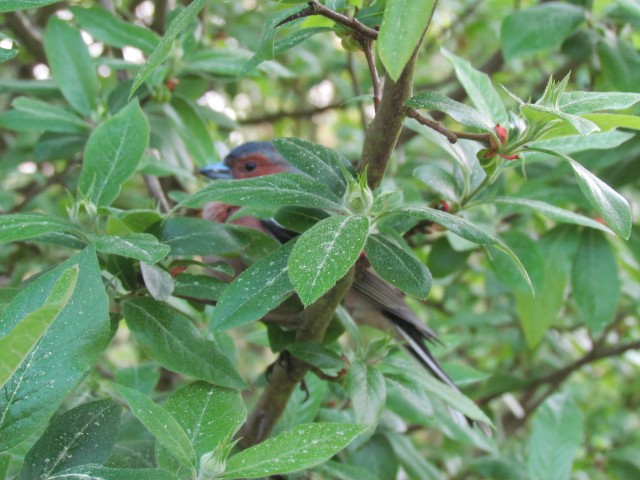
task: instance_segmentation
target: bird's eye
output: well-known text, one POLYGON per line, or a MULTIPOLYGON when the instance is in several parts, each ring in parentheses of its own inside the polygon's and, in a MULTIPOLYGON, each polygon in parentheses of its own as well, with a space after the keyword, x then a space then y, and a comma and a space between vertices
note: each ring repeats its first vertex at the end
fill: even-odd
POLYGON ((249 172, 253 171, 257 166, 258 165, 254 162, 247 162, 244 167, 245 170, 249 172))

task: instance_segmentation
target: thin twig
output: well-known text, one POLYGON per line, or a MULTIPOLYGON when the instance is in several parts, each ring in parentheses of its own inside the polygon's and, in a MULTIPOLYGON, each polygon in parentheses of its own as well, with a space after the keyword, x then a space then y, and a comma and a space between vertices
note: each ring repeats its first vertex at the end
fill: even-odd
POLYGON ((20 42, 35 58, 39 63, 47 63, 47 59, 45 53, 41 37, 40 38, 39 32, 21 12, 9 12, 5 14, 7 21, 7 26, 15 35, 20 42))
MULTIPOLYGON (((362 93, 355 68, 354 61, 354 56, 352 52, 347 52, 347 68, 351 79, 352 85, 353 90, 356 97, 360 97, 362 93)), ((366 131, 367 123, 367 118, 366 113, 363 106, 361 102, 358 102, 358 109, 361 119, 362 126, 366 131)))
POLYGON ((309 7, 281 21, 277 26, 285 24, 297 19, 314 15, 319 15, 328 18, 357 32, 364 37, 374 40, 377 39, 378 33, 376 30, 366 26, 356 19, 346 16, 328 8, 315 0, 308 1, 309 7))
POLYGON ((164 32, 167 18, 168 6, 168 0, 156 0, 154 3, 155 6, 153 20, 150 26, 152 30, 153 30, 161 36, 164 32))
POLYGON ((376 64, 375 55, 373 49, 373 43, 371 39, 367 38, 363 38, 360 42, 362 46, 368 65, 373 87, 373 93, 374 107, 376 112, 380 104, 382 93, 381 83, 376 64))
POLYGON ((157 177, 149 175, 144 175, 143 178, 144 180, 150 195, 154 199, 158 202, 159 208, 162 213, 168 213, 171 209, 171 205, 165 194, 163 189, 157 177))
POLYGON ((252 125, 264 123, 272 123, 285 118, 306 118, 329 110, 340 109, 348 107, 348 104, 342 102, 338 103, 334 103, 320 107, 316 107, 287 112, 288 111, 282 111, 257 117, 249 118, 243 120, 239 120, 238 123, 245 125, 252 125))
POLYGON ((415 109, 409 108, 407 111, 407 116, 413 118, 422 124, 444 135, 451 144, 456 143, 459 138, 477 141, 489 145, 491 136, 490 134, 471 133, 459 131, 453 131, 447 128, 439 122, 423 115, 415 109))

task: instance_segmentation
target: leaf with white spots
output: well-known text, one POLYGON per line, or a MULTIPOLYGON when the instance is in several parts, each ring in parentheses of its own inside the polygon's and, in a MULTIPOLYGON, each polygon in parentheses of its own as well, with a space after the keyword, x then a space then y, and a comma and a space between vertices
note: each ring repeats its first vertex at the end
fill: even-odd
POLYGON ((132 413, 141 421, 154 436, 158 443, 168 448, 177 459, 193 470, 196 464, 196 459, 194 449, 187 435, 175 418, 170 413, 147 396, 136 390, 120 385, 116 385, 119 393, 128 403, 132 413))
POLYGON ((317 144, 296 138, 283 138, 273 140, 273 144, 286 161, 299 170, 324 183, 337 195, 342 195, 346 189, 347 183, 342 172, 341 165, 348 171, 354 171, 348 159, 338 152, 317 144))
POLYGON ((94 464, 89 464, 62 471, 60 473, 47 477, 47 480, 178 480, 178 478, 167 470, 154 468, 112 468, 94 464))
POLYGON ((426 299, 431 289, 432 277, 428 269, 413 253, 402 248, 387 235, 381 234, 373 234, 368 237, 365 247, 367 257, 375 271, 384 279, 404 292, 422 299, 426 299))
POLYGON ((18 478, 20 480, 47 479, 56 472, 87 463, 104 463, 109 457, 116 439, 122 408, 119 404, 112 400, 102 400, 83 404, 56 417, 49 425, 42 435, 25 456, 23 467, 18 478))
POLYGON ((348 445, 365 430, 365 426, 354 424, 324 423, 301 424, 288 431, 284 432, 253 447, 247 449, 229 458, 226 464, 226 471, 218 478, 223 479, 259 478, 271 475, 286 474, 310 468, 325 462, 348 445))
POLYGON ((271 254, 252 265, 235 279, 226 289, 216 306, 211 324, 212 330, 217 331, 240 326, 258 320, 271 310, 277 307, 293 293, 293 288, 288 273, 288 261, 295 242, 289 242, 271 254))
MULTIPOLYGON (((243 423, 246 417, 246 410, 239 392, 219 387, 200 381, 188 385, 174 392, 163 407, 175 418, 187 435, 195 451, 197 459, 207 453, 215 450, 218 445, 228 443, 243 423)), ((180 475, 189 472, 185 470, 179 471, 180 466, 165 446, 157 445, 156 454, 159 465, 180 475)))
POLYGON ((239 206, 274 207, 288 206, 309 207, 333 210, 343 210, 341 200, 325 185, 305 175, 289 173, 278 174, 246 179, 234 180, 217 180, 201 190, 181 201, 178 206, 197 208, 208 202, 219 201, 239 206))
POLYGON ((0 216, 0 244, 10 242, 24 240, 42 235, 59 232, 78 232, 77 228, 66 220, 51 215, 38 213, 21 213, 19 214, 8 214, 0 216))
POLYGON ((160 243, 155 236, 144 233, 136 233, 122 236, 114 235, 88 235, 98 252, 102 253, 118 255, 136 259, 149 264, 154 264, 163 259, 170 252, 171 247, 160 243))
POLYGON ((336 284, 338 280, 345 276, 351 267, 355 263, 363 249, 369 232, 369 219, 363 215, 353 216, 333 216, 323 220, 301 235, 295 245, 289 259, 289 277, 305 306, 311 304, 336 284))
POLYGON ((427 207, 407 207, 390 210, 387 215, 407 215, 425 221, 433 222, 443 226, 453 233, 471 242, 478 244, 495 246, 507 254, 513 260, 529 286, 533 292, 533 286, 531 280, 522 263, 512 250, 500 239, 487 233, 464 218, 439 210, 427 207))

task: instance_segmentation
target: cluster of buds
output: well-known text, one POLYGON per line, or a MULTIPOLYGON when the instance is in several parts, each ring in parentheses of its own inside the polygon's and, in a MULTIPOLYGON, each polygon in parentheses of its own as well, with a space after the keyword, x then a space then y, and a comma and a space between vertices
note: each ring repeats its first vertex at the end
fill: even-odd
POLYGON ((502 153, 504 147, 509 141, 509 131, 499 124, 496 124, 495 128, 496 136, 490 136, 490 148, 481 150, 477 153, 477 157, 480 161, 481 165, 488 174, 492 174, 497 167, 497 157, 500 157, 506 160, 515 160, 521 158, 516 154, 509 155, 502 153))

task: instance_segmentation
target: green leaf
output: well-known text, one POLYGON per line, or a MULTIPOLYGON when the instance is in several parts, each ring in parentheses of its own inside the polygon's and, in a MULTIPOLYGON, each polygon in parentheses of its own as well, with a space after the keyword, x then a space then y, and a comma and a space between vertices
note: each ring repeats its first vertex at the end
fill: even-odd
POLYGON ((273 59, 275 56, 274 38, 279 24, 287 18, 303 10, 306 6, 300 5, 295 7, 277 12, 277 13, 268 17, 265 23, 256 53, 242 68, 240 75, 244 76, 263 61, 273 59))
POLYGON ((21 213, 19 214, 5 214, 0 216, 0 244, 4 243, 24 240, 55 232, 62 232, 79 233, 75 226, 63 219, 48 214, 32 213, 21 213))
POLYGON ((51 476, 47 477, 47 480, 178 480, 178 477, 166 470, 153 468, 111 468, 99 465, 84 465, 71 469, 65 470, 51 476))
POLYGON ((238 276, 227 288, 221 297, 215 309, 211 323, 212 330, 217 331, 232 328, 258 320, 285 300, 293 293, 293 287, 289 278, 288 260, 294 247, 295 242, 289 242, 271 254, 254 264, 238 276))
POLYGON ((566 3, 558 2, 549 2, 544 4, 534 6, 513 12, 504 19, 501 30, 501 40, 504 57, 508 61, 518 57, 534 53, 558 48, 564 40, 570 36, 585 21, 585 9, 566 3))
POLYGON ((369 231, 369 219, 363 215, 353 216, 333 216, 321 221, 301 235, 294 246, 289 259, 289 277, 304 305, 311 304, 336 284, 338 280, 345 276, 351 267, 355 263, 364 247, 369 231))
POLYGON ((531 209, 557 222, 580 225, 610 233, 614 233, 611 230, 601 223, 586 216, 563 209, 542 201, 532 199, 512 197, 498 197, 485 202, 490 203, 519 206, 531 209))
POLYGON ((442 402, 463 414, 468 418, 492 425, 491 421, 479 407, 471 400, 459 391, 437 380, 422 368, 416 368, 416 364, 399 358, 387 359, 381 369, 385 374, 385 376, 390 378, 399 377, 407 381, 419 384, 428 394, 440 399, 442 402))
POLYGON ((177 217, 167 219, 158 226, 160 230, 158 236, 163 243, 171 247, 171 256, 188 255, 216 255, 240 251, 250 244, 251 238, 243 233, 242 229, 234 225, 221 224, 195 218, 177 217))
MULTIPOLYGON (((0 48, 0 63, 3 63, 9 60, 10 60, 16 56, 18 52, 18 49, 14 49, 0 48)), ((1 8, 0 6, 0 12, 1 10, 2 6, 1 8)))
POLYGON ((145 394, 148 394, 153 391, 160 377, 159 367, 156 364, 144 363, 138 365, 117 370, 115 374, 115 378, 116 382, 130 388, 135 389, 145 394))
MULTIPOLYGON (((634 133, 615 130, 603 131, 600 133, 594 133, 587 136, 576 134, 574 128, 566 124, 559 124, 546 132, 542 140, 532 142, 528 144, 528 147, 550 150, 561 153, 568 154, 589 150, 609 150, 617 147, 634 137, 634 133)), ((527 153, 527 160, 535 159, 535 154, 532 156, 527 153)))
MULTIPOLYGON (((235 391, 218 387, 202 382, 195 382, 179 389, 171 394, 164 407, 176 420, 185 432, 196 454, 196 458, 200 458, 204 455, 228 444, 246 419, 246 410, 240 394, 235 391)), ((156 449, 159 465, 173 471, 178 467, 173 460, 171 453, 164 446, 160 446, 156 449)))
POLYGON ((107 461, 115 444, 122 408, 119 404, 112 400, 102 400, 84 404, 70 410, 55 418, 42 435, 25 456, 24 465, 20 473, 19 480, 31 480, 37 478, 50 478, 50 475, 65 469, 89 463, 101 464, 107 461))
POLYGON ((151 30, 122 20, 106 10, 98 7, 83 8, 77 7, 71 7, 71 11, 82 29, 86 31, 96 39, 110 46, 121 48, 128 46, 135 47, 148 54, 156 48, 160 40, 159 36, 151 30))
POLYGON ((249 448, 235 455, 228 459, 225 472, 218 478, 222 479, 257 478, 279 474, 286 474, 313 467, 328 460, 354 440, 364 430, 364 426, 353 424, 325 423, 301 424, 288 431, 282 433, 255 446, 249 448))
POLYGON ((387 392, 384 378, 382 372, 373 366, 369 366, 364 362, 357 360, 350 364, 345 381, 345 387, 354 408, 355 416, 356 420, 361 424, 373 428, 376 426, 384 409, 387 392))
POLYGON ((44 37, 44 46, 51 73, 64 97, 75 110, 85 116, 89 116, 96 110, 99 87, 98 80, 93 62, 78 29, 72 27, 62 20, 52 15, 49 21, 44 37))
POLYGON ((415 50, 417 49, 430 22, 436 5, 435 0, 387 0, 377 41, 380 58, 392 80, 397 81, 415 50))
POLYGON ((195 19, 206 3, 207 0, 194 0, 171 21, 166 32, 145 63, 140 69, 134 81, 129 94, 129 101, 136 91, 154 71, 169 56, 174 41, 180 32, 190 24, 195 19))
POLYGON ((553 325, 565 303, 565 293, 571 266, 571 259, 574 254, 578 239, 575 229, 569 229, 565 227, 558 227, 545 235, 537 242, 531 241, 530 251, 535 250, 536 255, 531 255, 532 259, 537 259, 538 267, 534 276, 535 297, 528 292, 519 291, 515 293, 516 308, 521 326, 528 346, 533 349, 542 341, 549 328, 553 325))
POLYGON ((218 350, 214 342, 206 338, 203 332, 199 331, 187 317, 167 305, 148 298, 138 298, 126 302, 124 307, 125 319, 135 338, 145 352, 167 369, 208 381, 213 384, 236 389, 245 388, 245 383, 230 360, 218 350))
POLYGON ((291 354, 301 360, 320 369, 343 369, 346 365, 345 361, 339 354, 317 342, 313 341, 300 341, 287 345, 286 350, 291 354))
POLYGON ((219 300, 227 285, 226 283, 214 277, 206 275, 200 275, 183 273, 174 278, 175 287, 173 293, 174 296, 181 296, 191 298, 215 301, 219 300))
POLYGON ((115 200, 119 193, 122 185, 135 171, 149 142, 149 126, 146 118, 136 100, 130 103, 115 115, 98 126, 90 136, 84 151, 84 163, 80 177, 79 190, 88 195, 96 206, 108 206, 115 200))
POLYGON ((275 221, 286 228, 300 233, 307 230, 320 221, 330 216, 325 211, 317 209, 312 209, 301 207, 283 207, 278 210, 274 216, 275 221))
POLYGON ((37 8, 59 2, 61 0, 4 0, 0 6, 0 12, 9 12, 17 10, 33 8, 37 8))
POLYGON ((206 124, 199 115, 193 104, 179 96, 173 95, 170 104, 165 104, 164 110, 175 126, 178 133, 182 138, 194 159, 194 163, 201 167, 212 163, 217 156, 211 136, 206 124))
POLYGON ((529 456, 527 466, 530 480, 568 480, 571 475, 571 468, 576 455, 583 440, 584 430, 584 420, 583 415, 575 401, 566 394, 556 394, 546 399, 533 415, 531 435, 529 441, 529 456))
POLYGON ((343 210, 341 200, 323 184, 305 175, 289 173, 281 173, 273 175, 239 180, 217 180, 201 190, 181 201, 175 208, 182 206, 197 208, 208 202, 219 201, 240 206, 272 207, 287 206, 313 207, 334 210, 343 210))
POLYGON ((573 127, 576 131, 582 135, 588 135, 594 132, 600 131, 598 125, 582 117, 573 115, 541 105, 528 104, 520 105, 520 110, 531 123, 537 123, 541 124, 559 120, 567 123, 573 127))
POLYGON ((492 119, 496 123, 504 126, 508 125, 509 118, 506 109, 489 76, 485 73, 475 69, 470 62, 457 56, 442 47, 441 53, 453 64, 457 78, 464 88, 472 102, 478 110, 492 119))
POLYGON ((410 436, 403 434, 389 431, 386 435, 400 464, 410 480, 440 480, 446 475, 423 457, 425 456, 420 449, 417 448, 412 441, 410 436))
POLYGON ((456 101, 438 92, 431 91, 419 93, 406 101, 406 105, 419 109, 437 110, 445 113, 462 125, 479 129, 485 131, 490 132, 494 132, 495 123, 485 114, 469 106, 456 101))
POLYGON ((376 272, 383 278, 404 292, 422 299, 426 299, 431 289, 432 278, 428 268, 413 254, 403 248, 387 235, 381 234, 372 234, 367 239, 365 247, 367 258, 376 272))
POLYGON ((603 131, 610 130, 616 128, 623 128, 627 129, 640 130, 640 116, 618 114, 597 113, 593 114, 585 114, 583 118, 597 125, 603 131))
POLYGON ((488 234, 467 220, 463 218, 438 210, 426 207, 406 207, 389 210, 386 215, 406 215, 423 220, 430 221, 442 225, 452 232, 466 240, 477 244, 486 245, 493 245, 508 254, 516 264, 522 275, 533 291, 533 286, 527 273, 519 259, 507 245, 499 239, 488 234))
POLYGON ((34 432, 42 428, 67 396, 89 372, 110 340, 110 332, 108 312, 108 302, 94 250, 88 247, 52 270, 41 275, 13 298, 0 317, 0 336, 4 336, 29 314, 45 304, 56 282, 62 273, 75 265, 80 267, 76 287, 70 300, 43 336, 37 348, 30 353, 25 364, 7 383, 0 398, 0 450, 5 450, 17 444, 34 432))
POLYGON ((458 195, 456 189, 456 181, 453 174, 436 164, 429 164, 418 167, 413 171, 413 175, 427 185, 431 190, 440 195, 445 199, 454 202, 458 201, 458 195))
POLYGON ((341 154, 324 146, 296 138, 280 138, 273 140, 273 144, 286 161, 299 170, 320 181, 326 185, 337 195, 342 195, 346 189, 347 183, 341 167, 353 172, 353 168, 348 159, 341 154))
POLYGON ((167 256, 171 249, 168 245, 161 244, 153 235, 142 233, 135 233, 133 234, 119 236, 115 235, 89 235, 89 238, 98 252, 102 253, 118 255, 139 260, 148 264, 155 264, 167 256))
POLYGON ((155 300, 164 301, 170 297, 174 289, 173 277, 166 270, 155 265, 151 265, 141 262, 140 265, 141 273, 145 284, 150 294, 155 300))
POLYGON ((621 288, 615 256, 610 244, 601 234, 591 231, 582 233, 572 272, 572 292, 581 318, 592 332, 597 332, 613 320, 621 292, 621 288))
MULTIPOLYGON (((265 41, 270 41, 274 51, 269 50, 268 44, 261 44, 258 51, 250 60, 243 65, 238 75, 244 76, 256 67, 266 60, 270 60, 301 43, 308 38, 316 34, 333 31, 333 29, 328 27, 315 27, 311 28, 307 28, 293 32, 289 35, 273 43, 273 35, 265 41), (270 57, 267 55, 273 55, 270 57)), ((281 12, 276 17, 285 19, 289 15, 283 16, 281 12)), ((265 40, 266 30, 262 40, 265 40)), ((269 31, 275 33, 275 30, 269 31)))
POLYGON ((130 407, 132 412, 147 428, 154 436, 158 443, 169 449, 178 460, 190 468, 190 470, 195 470, 196 464, 196 459, 194 450, 188 437, 175 418, 166 410, 154 402, 151 398, 136 390, 125 387, 121 385, 116 385, 118 391, 122 397, 126 400, 130 407))
POLYGON ((24 362, 29 354, 34 348, 67 304, 75 289, 79 270, 77 265, 62 272, 53 287, 44 305, 29 314, 24 318, 6 335, 0 338, 0 388, 2 388, 24 362))
POLYGON ((89 130, 89 126, 79 117, 71 111, 65 108, 43 101, 26 97, 18 97, 11 103, 15 110, 8 111, 0 115, 0 125, 8 129, 18 131, 26 131, 41 130, 66 133, 85 133, 89 130))
POLYGON ((577 162, 569 157, 561 155, 564 159, 568 161, 573 169, 579 186, 585 196, 593 208, 600 213, 607 224, 616 234, 625 240, 629 238, 631 231, 631 214, 630 207, 626 199, 597 177, 590 172, 577 162))
POLYGON ((626 109, 631 107, 640 101, 640 93, 624 92, 570 92, 563 94, 560 98, 560 109, 567 113, 575 115, 587 113, 602 110, 619 110, 626 109))

